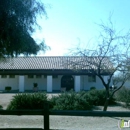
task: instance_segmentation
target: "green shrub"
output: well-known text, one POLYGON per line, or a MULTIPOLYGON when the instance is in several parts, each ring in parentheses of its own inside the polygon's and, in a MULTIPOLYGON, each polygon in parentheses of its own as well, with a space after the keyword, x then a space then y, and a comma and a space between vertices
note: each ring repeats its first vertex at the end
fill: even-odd
MULTIPOLYGON (((50 104, 51 109, 58 110, 88 110, 92 109, 93 106, 97 106, 104 105, 106 98, 105 99, 106 91, 104 90, 93 90, 95 89, 91 90, 87 92, 83 91, 78 93, 74 92, 70 92, 62 93, 62 94, 57 96, 53 96, 50 100, 50 101, 51 106, 50 104)), ((109 105, 113 105, 115 103, 115 99, 113 98, 112 98, 109 103, 109 105)))
POLYGON ((11 101, 7 108, 7 110, 23 109, 43 109, 44 107, 44 102, 47 101, 47 97, 46 93, 36 93, 28 94, 25 93, 21 94, 16 94, 11 101))
POLYGON ((115 97, 116 95, 116 100, 122 102, 124 102, 126 107, 129 107, 130 105, 130 89, 128 88, 123 87, 118 91, 116 92, 115 97))
POLYGON ((130 89, 123 87, 118 91, 116 93, 116 97, 117 101, 125 102, 129 102, 130 100, 130 89))
MULTIPOLYGON (((99 96, 98 95, 99 99, 100 99, 98 104, 100 105, 104 105, 105 104, 106 96, 106 90, 99 90, 99 94, 98 92, 99 96)), ((116 101, 115 97, 113 96, 109 101, 109 105, 115 105, 116 104, 115 100, 116 101)), ((110 94, 111 96, 111 91, 110 94)))
MULTIPOLYGON (((93 90, 86 92, 81 92, 77 93, 72 91, 68 92, 62 93, 56 96, 52 96, 52 98, 48 99, 46 93, 33 93, 25 94, 27 93, 20 94, 16 94, 11 101, 7 108, 7 110, 24 109, 44 109, 44 104, 46 101, 49 102, 50 106, 50 109, 57 110, 91 110, 93 106, 104 105, 105 101, 105 97, 106 93, 105 90, 94 90, 93 88, 93 90)), ((109 105, 113 103, 115 101, 114 98, 112 98, 109 103, 109 105)))
POLYGON ((0 105, 0 109, 3 109, 3 107, 4 106, 0 105))
POLYGON ((92 107, 93 106, 89 104, 84 97, 83 97, 79 94, 75 92, 71 92, 73 91, 69 92, 66 92, 61 94, 57 96, 53 96, 50 100, 50 104, 53 105, 50 107, 54 110, 90 110, 92 107))
POLYGON ((97 88, 95 87, 91 87, 90 90, 95 90, 97 88))
POLYGON ((11 86, 6 86, 5 89, 6 91, 10 91, 11 90, 11 86))
POLYGON ((49 105, 50 109, 53 109, 56 104, 57 99, 58 101, 59 96, 60 95, 56 96, 52 96, 49 100, 49 105))
MULTIPOLYGON (((89 104, 96 106, 104 105, 106 98, 106 91, 104 90, 95 90, 93 89, 87 92, 80 92, 80 94, 86 98, 87 102, 89 102, 89 104)), ((116 104, 115 103, 115 98, 111 98, 113 99, 110 99, 109 104, 110 105, 116 104)))

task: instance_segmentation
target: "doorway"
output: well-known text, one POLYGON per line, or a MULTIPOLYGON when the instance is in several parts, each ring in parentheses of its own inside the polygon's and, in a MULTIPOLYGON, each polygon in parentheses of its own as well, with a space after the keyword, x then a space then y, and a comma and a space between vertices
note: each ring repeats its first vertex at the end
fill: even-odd
POLYGON ((62 75, 61 82, 61 88, 65 88, 66 90, 67 91, 74 90, 74 78, 70 75, 64 75, 63 77, 62 75))

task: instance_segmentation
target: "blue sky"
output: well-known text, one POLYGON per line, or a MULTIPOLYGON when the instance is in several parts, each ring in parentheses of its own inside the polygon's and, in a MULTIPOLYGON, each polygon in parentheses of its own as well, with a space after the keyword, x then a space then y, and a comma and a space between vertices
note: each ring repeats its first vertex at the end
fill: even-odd
POLYGON ((38 19, 38 23, 42 28, 39 32, 38 29, 34 35, 33 33, 33 37, 38 41, 44 39, 46 44, 51 47, 51 50, 46 52, 45 54, 41 53, 39 53, 39 55, 52 56, 58 56, 67 55, 68 53, 68 49, 70 49, 76 47, 79 43, 84 46, 86 45, 90 47, 91 49, 96 43, 96 39, 99 34, 100 30, 99 26, 96 24, 100 24, 102 20, 105 24, 106 22, 107 24, 110 13, 112 13, 112 21, 114 25, 117 30, 122 30, 127 31, 130 27, 130 0, 41 0, 45 5, 48 18, 43 17, 38 19), (91 44, 87 45, 88 41, 91 41, 91 44))

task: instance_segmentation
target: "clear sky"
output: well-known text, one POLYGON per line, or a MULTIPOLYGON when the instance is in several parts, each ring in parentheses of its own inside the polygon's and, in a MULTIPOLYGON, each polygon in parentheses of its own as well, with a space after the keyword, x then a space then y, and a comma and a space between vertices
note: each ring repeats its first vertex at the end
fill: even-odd
MULTIPOLYGON (((96 23, 100 24, 101 22, 102 21, 107 24, 110 13, 112 13, 112 20, 114 24, 115 28, 117 28, 117 30, 122 30, 127 31, 130 27, 130 0, 41 0, 45 5, 48 18, 43 17, 42 20, 40 17, 38 20, 39 25, 42 27, 41 31, 36 31, 36 32, 33 36, 36 40, 40 40, 44 39, 46 44, 51 47, 51 50, 46 52, 45 54, 39 53, 39 55, 52 56, 58 56, 67 55, 68 49, 73 48, 78 45, 79 41, 82 45, 86 45, 89 41, 91 41, 99 35, 100 28, 99 27, 96 23)), ((92 42, 91 42, 90 46, 93 47, 96 43, 95 41, 93 45, 92 42)))

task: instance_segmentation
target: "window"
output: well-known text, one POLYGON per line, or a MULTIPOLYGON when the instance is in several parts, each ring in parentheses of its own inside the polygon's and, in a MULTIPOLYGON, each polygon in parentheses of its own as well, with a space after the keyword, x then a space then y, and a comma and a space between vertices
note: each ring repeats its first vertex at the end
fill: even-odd
POLYGON ((92 75, 88 76, 88 82, 96 82, 96 76, 95 75, 92 75))
POLYGON ((41 75, 36 75, 36 78, 41 78, 43 76, 41 75))
POLYGON ((1 78, 7 78, 7 75, 1 75, 1 78))
POLYGON ((35 76, 32 75, 28 75, 28 78, 33 78, 35 76))
POLYGON ((15 78, 15 75, 9 75, 9 78, 15 78))

